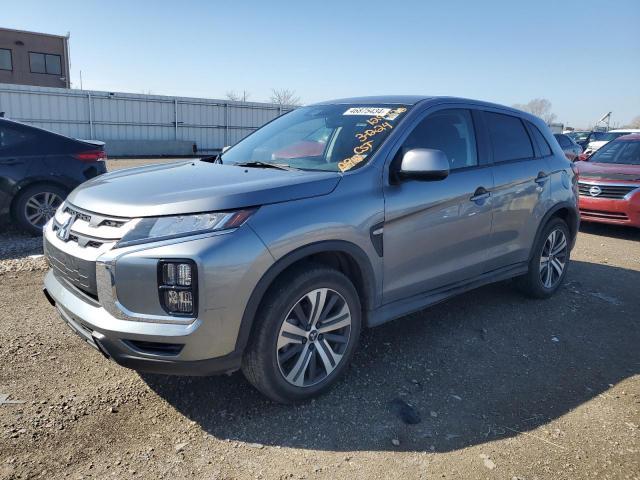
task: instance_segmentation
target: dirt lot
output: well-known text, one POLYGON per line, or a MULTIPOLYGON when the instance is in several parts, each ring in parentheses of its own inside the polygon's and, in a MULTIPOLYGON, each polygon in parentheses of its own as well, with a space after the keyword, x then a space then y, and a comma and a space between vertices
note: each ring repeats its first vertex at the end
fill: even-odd
POLYGON ((0 272, 0 478, 141 478, 264 479, 409 478, 572 479, 640 479, 640 231, 584 224, 579 237, 567 283, 555 298, 543 302, 524 299, 507 283, 485 287, 425 311, 366 332, 352 368, 334 391, 312 402, 294 407, 274 404, 262 398, 238 373, 228 377, 182 378, 138 374, 112 364, 69 331, 40 293, 45 263, 24 256, 39 253, 37 244, 19 252, 8 247, 15 235, 7 232, 0 237, 0 262, 27 262, 27 269, 7 268, 0 272), (420 422, 412 425, 404 422, 417 414, 420 422))

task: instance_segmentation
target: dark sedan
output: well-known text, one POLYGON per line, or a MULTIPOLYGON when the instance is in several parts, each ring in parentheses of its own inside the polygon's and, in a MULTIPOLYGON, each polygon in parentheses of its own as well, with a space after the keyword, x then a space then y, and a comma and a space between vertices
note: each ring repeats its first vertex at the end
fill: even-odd
POLYGON ((104 143, 78 140, 0 117, 0 216, 10 215, 15 222, 24 229, 34 234, 39 234, 47 221, 54 215, 55 211, 71 190, 84 181, 106 172, 104 143))

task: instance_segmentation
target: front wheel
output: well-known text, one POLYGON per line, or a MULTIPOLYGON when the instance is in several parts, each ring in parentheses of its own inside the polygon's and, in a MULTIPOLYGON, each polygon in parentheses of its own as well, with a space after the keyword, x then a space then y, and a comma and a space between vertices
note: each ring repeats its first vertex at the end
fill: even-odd
POLYGON ((301 401, 321 394, 332 386, 343 372, 356 349, 361 328, 361 307, 357 292, 350 280, 341 272, 319 265, 306 265, 305 268, 296 269, 279 278, 269 290, 257 314, 256 325, 243 362, 243 373, 256 388, 273 400, 283 403, 301 401))
POLYGON ((57 185, 47 184, 39 184, 27 188, 21 192, 16 200, 15 205, 14 215, 17 222, 23 229, 34 235, 41 235, 44 225, 54 216, 57 209, 63 202, 67 192, 57 185))
POLYGON ((565 222, 559 218, 553 218, 545 227, 534 248, 534 252, 530 261, 528 273, 518 279, 518 284, 523 293, 534 298, 547 298, 553 295, 559 288, 565 279, 570 259, 569 245, 570 241, 570 232, 565 222))

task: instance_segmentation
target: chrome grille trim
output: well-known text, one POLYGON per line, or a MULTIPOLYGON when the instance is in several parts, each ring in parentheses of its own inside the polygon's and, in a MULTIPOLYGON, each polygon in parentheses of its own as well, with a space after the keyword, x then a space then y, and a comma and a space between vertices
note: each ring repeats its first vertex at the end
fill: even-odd
POLYGON ((63 208, 59 209, 54 218, 52 224, 53 231, 57 232, 70 217, 75 217, 69 233, 68 241, 76 243, 79 247, 98 249, 105 245, 111 247, 127 233, 137 222, 133 219, 99 214, 81 209, 69 203, 65 203, 63 208))
POLYGON ((636 190, 640 189, 640 185, 636 184, 619 184, 600 182, 595 182, 579 181, 578 183, 579 195, 590 198, 624 199, 636 190), (602 191, 596 195, 592 195, 589 190, 593 187, 597 187, 602 191))

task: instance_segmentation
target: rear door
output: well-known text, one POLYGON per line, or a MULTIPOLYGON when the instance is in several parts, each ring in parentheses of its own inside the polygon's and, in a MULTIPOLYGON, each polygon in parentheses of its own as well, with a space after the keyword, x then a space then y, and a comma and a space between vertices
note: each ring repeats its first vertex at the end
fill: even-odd
POLYGON ((490 141, 495 185, 492 193, 493 207, 493 229, 491 237, 491 245, 488 251, 488 271, 526 261, 538 226, 536 219, 545 207, 545 200, 550 198, 550 175, 548 159, 551 151, 546 143, 547 157, 539 153, 535 138, 542 133, 528 130, 536 127, 520 117, 497 111, 484 111, 482 113, 490 141))
POLYGON ((387 303, 439 288, 449 286, 472 278, 482 273, 491 227, 491 192, 493 185, 493 177, 487 159, 482 136, 477 135, 474 116, 470 108, 443 108, 432 110, 416 123, 393 157, 389 172, 391 179, 404 152, 414 148, 428 148, 442 150, 448 157, 451 171, 446 179, 435 181, 407 180, 390 181, 385 187, 384 255, 383 260, 384 278, 383 301, 387 303))

